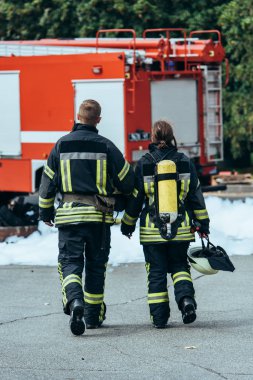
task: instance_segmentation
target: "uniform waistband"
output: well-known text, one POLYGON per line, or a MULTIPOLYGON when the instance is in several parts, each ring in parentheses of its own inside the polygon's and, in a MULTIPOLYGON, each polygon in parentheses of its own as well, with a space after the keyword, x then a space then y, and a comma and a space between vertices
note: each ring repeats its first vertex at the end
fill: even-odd
POLYGON ((98 211, 107 212, 112 212, 114 208, 115 202, 115 198, 113 197, 102 196, 97 194, 93 195, 77 194, 63 194, 63 202, 75 202, 82 203, 88 205, 94 206, 98 211))

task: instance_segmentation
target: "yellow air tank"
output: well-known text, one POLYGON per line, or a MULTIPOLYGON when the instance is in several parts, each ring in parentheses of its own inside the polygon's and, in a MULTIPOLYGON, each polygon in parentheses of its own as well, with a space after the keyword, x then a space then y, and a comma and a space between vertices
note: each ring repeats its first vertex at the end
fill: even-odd
POLYGON ((160 219, 165 223, 173 223, 177 219, 178 213, 177 185, 177 170, 175 162, 170 160, 163 160, 158 163, 156 168, 157 182, 157 189, 158 195, 157 199, 158 203, 158 211, 160 219))

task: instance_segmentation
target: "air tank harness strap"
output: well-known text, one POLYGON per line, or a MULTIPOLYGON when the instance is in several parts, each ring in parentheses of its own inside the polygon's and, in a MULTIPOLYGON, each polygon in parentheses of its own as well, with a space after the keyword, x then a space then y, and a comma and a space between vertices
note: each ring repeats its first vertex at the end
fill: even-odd
POLYGON ((177 182, 178 178, 179 180, 178 173, 167 173, 163 174, 156 174, 157 179, 158 181, 167 180, 176 180, 177 182))
MULTIPOLYGON (((160 156, 159 152, 155 151, 151 153, 149 151, 145 157, 149 158, 153 162, 157 164, 159 162, 165 160, 168 155, 172 153, 172 152, 171 151, 167 151, 163 156, 160 156)), ((176 163, 183 157, 183 153, 179 153, 178 151, 174 152, 173 151, 173 155, 169 158, 168 159, 172 160, 176 163)))

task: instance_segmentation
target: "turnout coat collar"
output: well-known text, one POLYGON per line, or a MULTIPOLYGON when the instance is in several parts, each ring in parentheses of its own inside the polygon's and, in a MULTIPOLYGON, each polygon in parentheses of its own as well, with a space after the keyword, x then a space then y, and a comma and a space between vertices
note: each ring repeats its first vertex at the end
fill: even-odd
POLYGON ((163 158, 163 157, 172 156, 177 152, 177 148, 173 145, 169 145, 168 147, 161 149, 158 148, 157 144, 151 143, 148 148, 151 155, 155 157, 155 158, 159 160, 163 158))
POLYGON ((75 123, 72 129, 72 132, 79 131, 77 130, 82 130, 96 133, 97 135, 99 131, 98 130, 95 126, 87 124, 75 123))

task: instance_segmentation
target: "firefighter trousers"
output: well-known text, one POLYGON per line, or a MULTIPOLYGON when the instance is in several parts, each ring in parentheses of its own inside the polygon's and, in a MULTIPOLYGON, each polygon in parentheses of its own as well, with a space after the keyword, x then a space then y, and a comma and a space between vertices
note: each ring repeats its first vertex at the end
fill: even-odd
POLYGON ((70 225, 59 228, 59 245, 58 270, 62 287, 62 293, 63 309, 66 314, 70 314, 69 306, 72 300, 77 299, 84 299, 85 315, 85 320, 87 324, 94 325, 98 325, 102 323, 105 318, 106 307, 104 301, 104 289, 106 270, 110 248, 110 226, 102 223, 87 223, 76 225, 70 225), (84 287, 82 279, 83 270, 85 274, 84 279, 84 287))
POLYGON ((188 296, 194 298, 195 293, 190 272, 190 267, 187 258, 187 250, 189 246, 189 242, 167 242, 169 243, 143 245, 143 248, 145 257, 148 282, 148 301, 150 312, 152 322, 156 325, 163 325, 167 323, 170 315, 169 298, 167 284, 167 273, 170 273, 173 280, 175 299, 180 310, 180 302, 183 297, 188 296))

